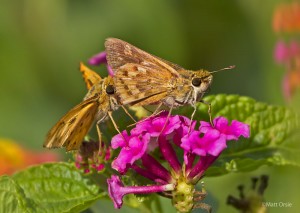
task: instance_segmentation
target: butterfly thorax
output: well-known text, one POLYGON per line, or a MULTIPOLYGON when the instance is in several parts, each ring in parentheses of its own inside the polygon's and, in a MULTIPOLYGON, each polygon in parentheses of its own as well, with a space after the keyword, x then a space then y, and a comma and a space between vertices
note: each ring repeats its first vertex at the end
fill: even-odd
POLYGON ((169 107, 177 107, 188 104, 191 97, 192 89, 192 88, 189 83, 189 80, 184 78, 172 78, 169 83, 169 86, 168 95, 162 100, 165 105, 169 107))

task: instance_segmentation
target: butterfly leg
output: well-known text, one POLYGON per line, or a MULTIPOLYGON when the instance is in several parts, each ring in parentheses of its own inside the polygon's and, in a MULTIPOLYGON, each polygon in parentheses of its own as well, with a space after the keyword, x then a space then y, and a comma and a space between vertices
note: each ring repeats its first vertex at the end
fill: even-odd
POLYGON ((102 137, 100 128, 99 123, 101 122, 97 122, 96 126, 97 130, 98 137, 99 141, 99 145, 98 156, 100 156, 103 150, 102 149, 102 137))
POLYGON ((207 102, 203 100, 202 100, 199 102, 206 104, 208 107, 208 111, 210 123, 212 127, 214 127, 213 120, 212 121, 212 116, 211 103, 207 102))
POLYGON ((104 116, 100 119, 97 121, 96 125, 97 131, 99 142, 99 148, 98 155, 99 157, 104 149, 105 151, 105 148, 102 143, 102 136, 100 128, 100 124, 106 117, 106 115, 104 116))
POLYGON ((157 138, 158 139, 160 135, 161 135, 165 128, 169 119, 174 106, 174 103, 173 103, 170 108, 165 122, 164 125, 157 138))
POLYGON ((108 111, 108 115, 110 118, 114 126, 114 127, 116 130, 123 138, 125 140, 124 136, 123 135, 120 131, 112 116, 112 111, 108 111))
POLYGON ((156 109, 155 110, 152 114, 152 115, 149 116, 152 117, 153 117, 161 113, 161 112, 163 112, 158 110, 162 107, 163 103, 164 102, 160 102, 156 109))
POLYGON ((122 104, 121 106, 127 115, 136 123, 137 122, 128 111, 122 104))
POLYGON ((165 110, 158 110, 162 107, 163 103, 161 101, 155 110, 151 115, 146 118, 147 119, 154 117, 158 115, 165 110))
POLYGON ((190 119, 191 120, 190 125, 188 131, 188 135, 189 135, 191 130, 193 119, 197 109, 196 106, 197 105, 192 106, 194 107, 194 109, 190 119))
POLYGON ((162 109, 160 112, 159 110, 163 104, 161 101, 155 110, 151 115, 144 119, 129 125, 127 126, 129 127, 133 126, 150 118, 154 117, 162 112, 162 109))
POLYGON ((117 131, 122 137, 125 141, 126 141, 126 140, 123 135, 120 131, 117 125, 112 116, 112 111, 108 111, 108 115, 110 118, 114 126, 114 127, 117 131))

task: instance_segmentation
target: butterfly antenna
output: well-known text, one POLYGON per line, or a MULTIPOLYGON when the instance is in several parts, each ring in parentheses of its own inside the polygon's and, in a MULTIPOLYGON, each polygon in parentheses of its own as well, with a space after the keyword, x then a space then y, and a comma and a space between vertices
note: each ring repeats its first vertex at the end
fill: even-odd
POLYGON ((225 68, 220 69, 215 71, 211 71, 210 73, 215 73, 220 71, 234 69, 235 67, 235 65, 230 65, 232 66, 229 66, 225 68))

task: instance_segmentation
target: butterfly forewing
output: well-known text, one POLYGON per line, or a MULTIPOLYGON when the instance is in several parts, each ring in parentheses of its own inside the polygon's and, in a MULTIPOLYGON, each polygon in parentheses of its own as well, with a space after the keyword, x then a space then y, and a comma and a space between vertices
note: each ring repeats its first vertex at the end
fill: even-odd
POLYGON ((177 65, 162 59, 146 52, 126 42, 119 39, 113 38, 108 38, 105 43, 105 47, 106 51, 108 64, 112 67, 113 70, 117 70, 120 67, 128 63, 139 64, 143 65, 157 68, 161 71, 160 69, 165 69, 170 72, 175 76, 180 76, 176 70, 183 69, 177 65))
POLYGON ((95 96, 87 99, 79 104, 73 108, 57 122, 54 126, 49 132, 47 136, 46 140, 43 146, 47 148, 51 148, 66 147, 67 151, 79 149, 84 137, 88 132, 92 125, 98 109, 99 104, 97 103, 98 95, 95 96))
POLYGON ((105 43, 108 64, 115 70, 115 84, 116 90, 122 104, 139 105, 146 105, 159 102, 161 99, 167 96, 168 91, 172 89, 172 81, 180 76, 177 70, 183 69, 181 67, 161 59, 146 52, 128 43, 118 39, 112 38, 108 38, 105 43))

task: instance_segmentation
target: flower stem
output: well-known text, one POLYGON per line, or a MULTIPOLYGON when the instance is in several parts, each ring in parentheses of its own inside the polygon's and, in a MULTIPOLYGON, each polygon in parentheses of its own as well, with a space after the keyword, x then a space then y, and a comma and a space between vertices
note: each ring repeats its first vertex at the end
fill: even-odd
POLYGON ((210 155, 206 156, 201 156, 199 160, 188 175, 188 179, 191 180, 192 180, 193 183, 195 183, 199 181, 203 175, 203 174, 206 170, 218 157, 219 156, 213 156, 210 155))
POLYGON ((177 157, 176 153, 173 148, 169 141, 164 137, 159 137, 158 140, 160 150, 162 154, 165 159, 173 169, 176 174, 180 174, 181 170, 181 165, 177 157))

